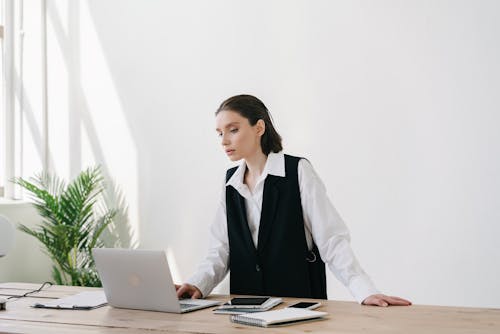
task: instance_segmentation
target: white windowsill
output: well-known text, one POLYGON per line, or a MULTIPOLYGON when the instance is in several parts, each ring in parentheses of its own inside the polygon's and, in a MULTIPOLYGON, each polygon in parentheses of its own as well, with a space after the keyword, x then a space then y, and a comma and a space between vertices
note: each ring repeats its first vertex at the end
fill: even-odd
POLYGON ((17 200, 0 197, 0 207, 17 206, 30 206, 31 204, 31 202, 24 200, 17 200))

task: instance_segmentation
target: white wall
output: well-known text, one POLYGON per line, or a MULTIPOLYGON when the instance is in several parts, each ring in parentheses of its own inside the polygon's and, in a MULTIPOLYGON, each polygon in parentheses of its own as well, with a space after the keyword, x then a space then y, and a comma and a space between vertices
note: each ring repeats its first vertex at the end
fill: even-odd
MULTIPOLYGON (((362 264, 381 290, 425 304, 500 307, 500 289, 496 287, 500 274, 500 252, 494 239, 500 234, 500 153, 500 64, 500 3, 493 1, 140 1, 49 1, 49 106, 52 117, 53 166, 62 174, 72 175, 92 161, 101 162, 128 199, 130 220, 142 248, 167 248, 176 278, 187 279, 206 251, 208 227, 214 214, 224 172, 228 164, 215 135, 213 113, 222 99, 238 93, 256 94, 269 106, 288 152, 308 157, 324 180, 332 200, 352 231, 352 245, 362 264)), ((351 299, 349 294, 330 274, 328 279, 330 299, 351 299)), ((227 281, 218 291, 227 291, 227 281)))
MULTIPOLYGON (((47 257, 42 248, 35 238, 16 230, 14 236, 14 243, 12 248, 5 257, 0 258, 0 282, 44 282, 50 279, 52 269, 50 259, 47 257)), ((27 202, 14 202, 0 199, 0 214, 8 219, 12 224, 16 225, 21 223, 30 228, 35 228, 39 221, 39 219, 34 208, 27 202)))

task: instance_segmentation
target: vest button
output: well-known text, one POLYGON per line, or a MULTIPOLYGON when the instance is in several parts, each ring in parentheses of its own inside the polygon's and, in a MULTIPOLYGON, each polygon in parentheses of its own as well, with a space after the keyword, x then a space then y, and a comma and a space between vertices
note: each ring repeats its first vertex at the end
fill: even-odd
POLYGON ((258 264, 255 266, 255 270, 258 272, 260 272, 261 269, 259 265, 258 264))

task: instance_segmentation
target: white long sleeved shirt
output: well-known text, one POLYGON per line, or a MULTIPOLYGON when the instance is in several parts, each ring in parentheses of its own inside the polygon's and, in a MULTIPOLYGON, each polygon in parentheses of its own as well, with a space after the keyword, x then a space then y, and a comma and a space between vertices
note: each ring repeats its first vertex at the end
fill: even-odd
MULTIPOLYGON (((298 178, 303 212, 305 235, 310 250, 313 242, 317 245, 322 260, 326 263, 332 272, 349 290, 355 299, 360 303, 370 295, 379 293, 369 277, 360 266, 350 246, 350 238, 348 229, 327 196, 325 186, 307 160, 301 159, 298 165, 298 178)), ((285 160, 283 152, 269 154, 263 171, 252 193, 244 182, 244 176, 247 164, 243 161, 232 176, 224 185, 215 218, 210 230, 210 241, 208 253, 204 260, 199 265, 195 274, 188 279, 187 283, 194 285, 202 292, 203 296, 207 296, 212 290, 226 275, 229 269, 229 247, 226 211, 225 186, 233 186, 245 200, 248 225, 256 248, 258 236, 264 186, 267 175, 285 177, 285 160)))

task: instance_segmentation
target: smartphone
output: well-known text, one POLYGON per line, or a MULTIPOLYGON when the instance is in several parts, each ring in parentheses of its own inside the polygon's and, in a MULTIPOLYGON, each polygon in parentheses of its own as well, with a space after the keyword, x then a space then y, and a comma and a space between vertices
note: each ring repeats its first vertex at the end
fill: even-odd
POLYGON ((300 308, 312 310, 318 308, 322 304, 318 302, 298 302, 300 303, 293 304, 287 307, 290 308, 300 308))
POLYGON ((236 298, 232 298, 230 304, 233 305, 254 305, 258 306, 264 304, 271 297, 240 297, 236 298))

